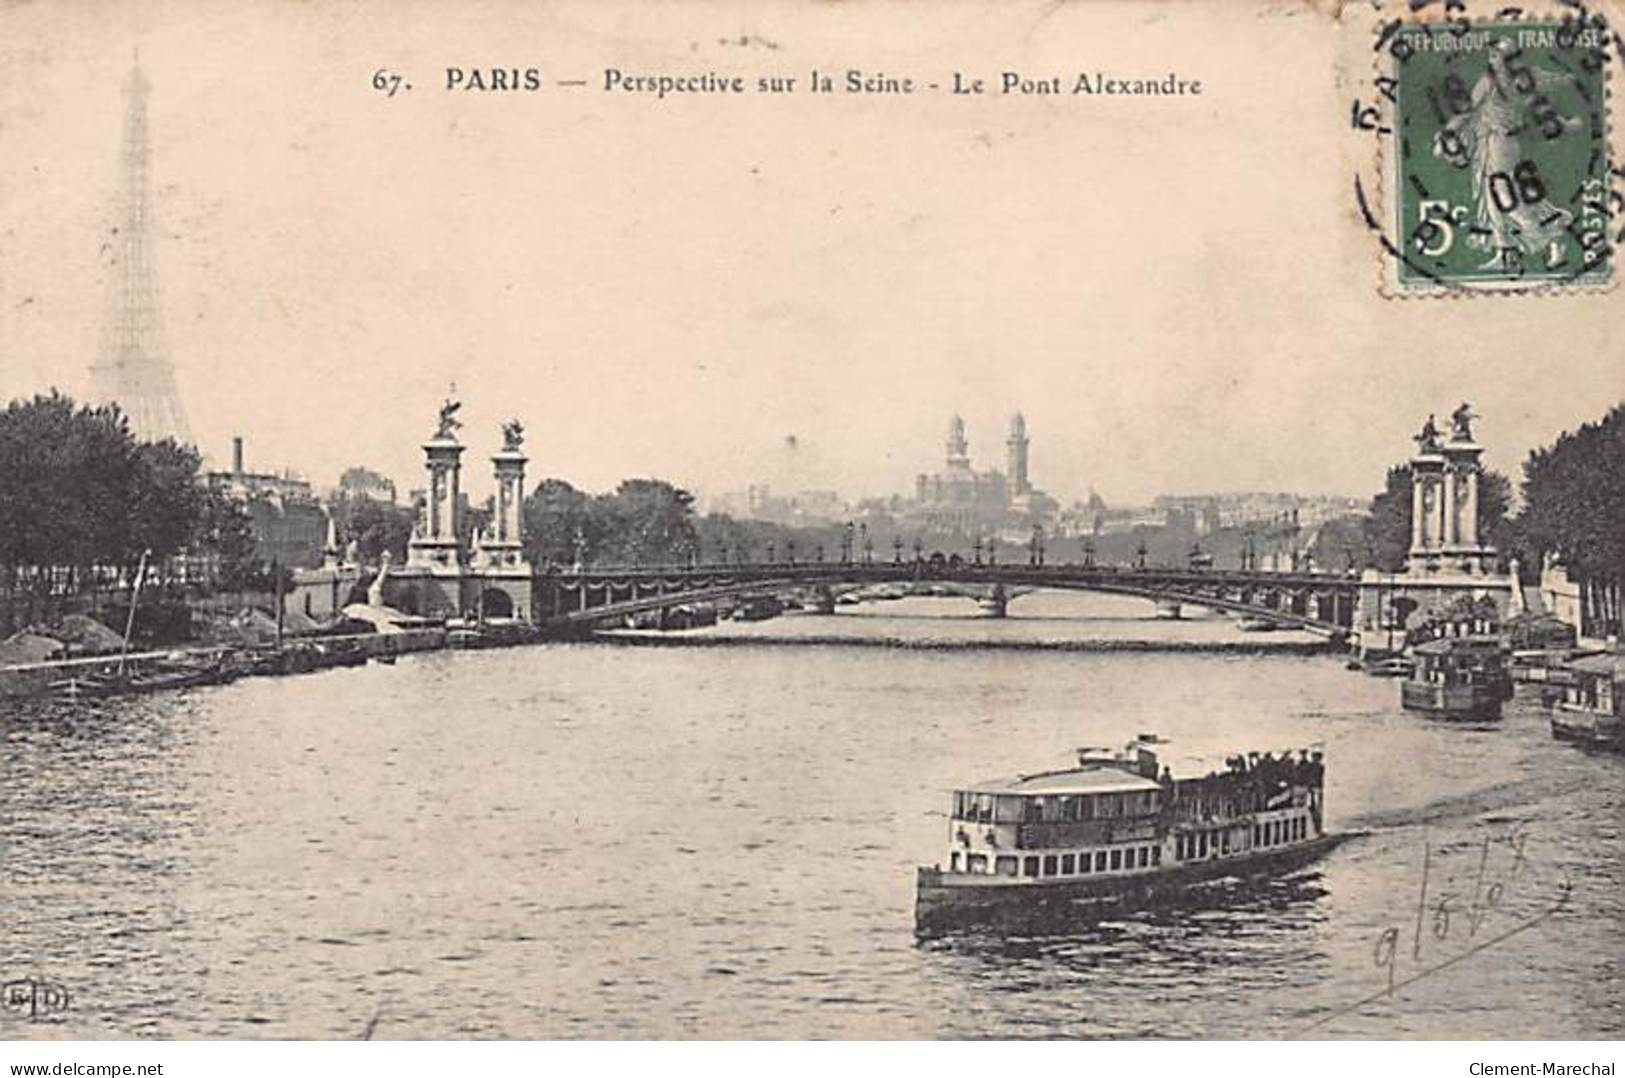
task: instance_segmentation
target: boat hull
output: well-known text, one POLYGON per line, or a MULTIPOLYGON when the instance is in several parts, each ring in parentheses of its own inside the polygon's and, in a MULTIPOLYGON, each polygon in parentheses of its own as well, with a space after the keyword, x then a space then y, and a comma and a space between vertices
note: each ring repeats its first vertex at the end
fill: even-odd
POLYGON ((1504 694, 1500 686, 1485 684, 1463 685, 1442 685, 1407 681, 1402 684, 1401 703, 1405 709, 1424 713, 1436 718, 1451 720, 1479 721, 1500 719, 1504 694))
POLYGON ((1248 855, 1187 863, 1139 875, 1036 880, 942 872, 936 868, 920 867, 917 871, 915 916, 917 936, 931 937, 962 928, 999 924, 1069 924, 1085 923, 1139 910, 1180 906, 1191 897, 1193 891, 1218 882, 1285 876, 1312 863, 1354 834, 1340 833, 1320 836, 1307 842, 1248 855))
POLYGON ((1625 721, 1615 716, 1601 714, 1587 710, 1558 707, 1552 713, 1551 726, 1553 737, 1560 740, 1618 750, 1625 750, 1625 721))

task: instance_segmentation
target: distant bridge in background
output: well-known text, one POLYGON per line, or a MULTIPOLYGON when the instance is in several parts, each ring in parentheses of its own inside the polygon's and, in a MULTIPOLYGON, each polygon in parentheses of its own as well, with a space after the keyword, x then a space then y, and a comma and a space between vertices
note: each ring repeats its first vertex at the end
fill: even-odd
POLYGON ((1091 564, 992 564, 934 559, 907 561, 780 562, 677 567, 544 570, 533 577, 535 619, 548 628, 591 627, 641 613, 765 596, 799 595, 824 612, 833 612, 838 592, 864 586, 941 584, 948 593, 979 599, 993 616, 1002 616, 1009 601, 1019 594, 1038 589, 1102 592, 1144 598, 1171 615, 1186 605, 1234 613, 1279 627, 1304 630, 1341 642, 1353 632, 1360 589, 1359 578, 1328 573, 1122 567, 1091 564))

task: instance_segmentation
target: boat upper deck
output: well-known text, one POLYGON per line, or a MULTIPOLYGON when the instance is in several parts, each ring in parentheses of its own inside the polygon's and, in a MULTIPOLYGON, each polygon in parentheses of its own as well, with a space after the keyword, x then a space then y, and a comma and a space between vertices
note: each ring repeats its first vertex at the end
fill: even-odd
POLYGON ((1117 793, 1137 791, 1156 791, 1162 788, 1158 783, 1117 765, 1101 764, 1097 765, 985 781, 966 788, 960 792, 1009 796, 1077 796, 1102 793, 1117 793))

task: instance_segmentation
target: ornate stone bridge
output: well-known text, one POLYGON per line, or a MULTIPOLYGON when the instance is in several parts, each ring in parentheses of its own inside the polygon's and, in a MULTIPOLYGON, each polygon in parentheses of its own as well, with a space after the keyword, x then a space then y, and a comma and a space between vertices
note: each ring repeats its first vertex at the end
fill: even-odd
POLYGON ((913 561, 788 562, 706 566, 542 571, 533 578, 534 618, 546 627, 589 626, 644 612, 667 610, 686 605, 759 596, 797 594, 830 611, 837 592, 865 585, 939 583, 947 593, 978 597, 996 617, 1016 594, 1040 588, 1112 593, 1146 598, 1171 614, 1184 604, 1248 615, 1284 628, 1304 629, 1341 641, 1354 627, 1360 587, 1359 577, 1307 572, 1285 573, 1207 569, 1132 568, 1091 564, 994 564, 919 560, 913 561))

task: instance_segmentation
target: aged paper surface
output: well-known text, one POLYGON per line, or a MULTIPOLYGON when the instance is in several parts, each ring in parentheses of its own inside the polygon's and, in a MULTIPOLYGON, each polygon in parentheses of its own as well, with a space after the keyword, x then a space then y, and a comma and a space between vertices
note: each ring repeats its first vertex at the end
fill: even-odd
MULTIPOLYGON (((230 468, 232 438, 245 437, 250 471, 297 470, 325 488, 349 466, 373 468, 406 492, 432 482, 423 473, 435 415, 448 396, 462 402, 464 489, 484 500, 501 423, 524 422, 525 494, 546 477, 603 493, 629 477, 657 477, 694 492, 702 509, 735 491, 837 491, 845 505, 923 495, 947 418, 963 415, 976 463, 1003 462, 1008 418, 1019 411, 1032 434, 1032 473, 1058 506, 1150 506, 1158 496, 1248 491, 1369 499, 1424 423, 1469 401, 1485 464, 1514 478, 1524 457, 1625 396, 1619 299, 1619 12, 1214 0, 1097 3, 11 3, 0 6, 0 394, 98 398, 91 366, 144 303, 208 468, 230 468), (1568 72, 1565 45, 1531 37, 1545 103, 1468 79, 1428 117, 1418 91, 1416 139, 1402 153, 1391 52, 1395 35, 1459 25, 1461 35, 1519 20, 1591 34, 1597 68, 1568 72), (1493 108, 1524 109, 1572 142, 1538 158, 1482 133, 1476 151, 1455 144, 1493 108), (140 79, 145 290, 132 302, 121 252, 128 253, 131 80, 140 79)), ((749 661, 726 648, 535 653, 542 679, 345 683, 245 704, 238 722, 289 725, 286 737, 247 746, 205 721, 172 780, 187 804, 245 785, 216 840, 176 853, 153 909, 176 911, 143 961, 157 962, 194 1000, 148 1015, 88 966, 72 932, 37 929, 15 963, 50 973, 59 947, 82 1037, 1275 1037, 1303 1027, 1339 1037, 1619 1036, 1617 839, 1545 862, 1514 916, 1455 936, 1432 905, 1415 910, 1426 822, 1445 819, 1460 848, 1522 853, 1497 812, 1529 824, 1532 848, 1564 843, 1561 804, 1528 785, 1547 765, 1542 719, 1493 735, 1541 738, 1538 750, 1437 759, 1416 734, 1344 709, 1332 670, 1256 696, 1207 668, 948 665, 921 671, 903 718, 960 730, 986 722, 969 741, 930 725, 865 742, 856 731, 887 728, 895 707, 865 675, 823 664, 834 651, 788 644, 749 661), (1224 734, 1215 747, 1331 739, 1330 768, 1352 829, 1391 836, 1354 855, 1359 871, 1323 886, 1330 897, 1284 899, 1283 937, 1218 959, 1135 926, 1101 938, 916 945, 909 930, 914 864, 941 861, 949 786, 1060 760, 1085 740, 1114 744, 1160 724, 1224 734), (1471 976, 1347 1013, 1346 1008, 1500 932, 1522 948, 1470 1005, 1471 976), (397 790, 371 769, 397 748, 336 732, 387 697, 393 713, 431 717, 397 790), (1612 865, 1614 899, 1543 922, 1563 874, 1612 865), (1114 1002, 1107 984, 1172 956, 1173 985, 1114 1002), (382 818, 354 824, 342 788, 388 790, 382 818), (602 745, 578 745, 572 732, 649 709, 602 745), (764 802, 733 785, 759 765, 785 779, 764 802), (784 758, 813 753, 811 772, 847 771, 837 796, 784 758), (545 745, 486 722, 524 717, 549 731, 545 745), (1054 723, 1004 738, 1009 717, 1033 708, 1054 723), (263 795, 287 823, 273 840, 250 802, 263 795), (655 775, 616 754, 663 744, 655 775), (1082 1015, 1067 991, 1104 993, 1102 1017, 1082 1015), (437 994, 470 991, 486 1003, 448 1013, 437 994), (380 897, 392 863, 411 866, 422 889, 396 882, 380 897), (320 973, 308 981, 269 972, 273 960, 320 973)), ((902 527, 863 533, 878 559, 924 559, 931 547, 902 527)), ((1018 539, 966 534, 943 554, 1038 559, 1018 539)), ((1083 559, 1082 534, 1052 533, 1052 560, 1083 559)))

